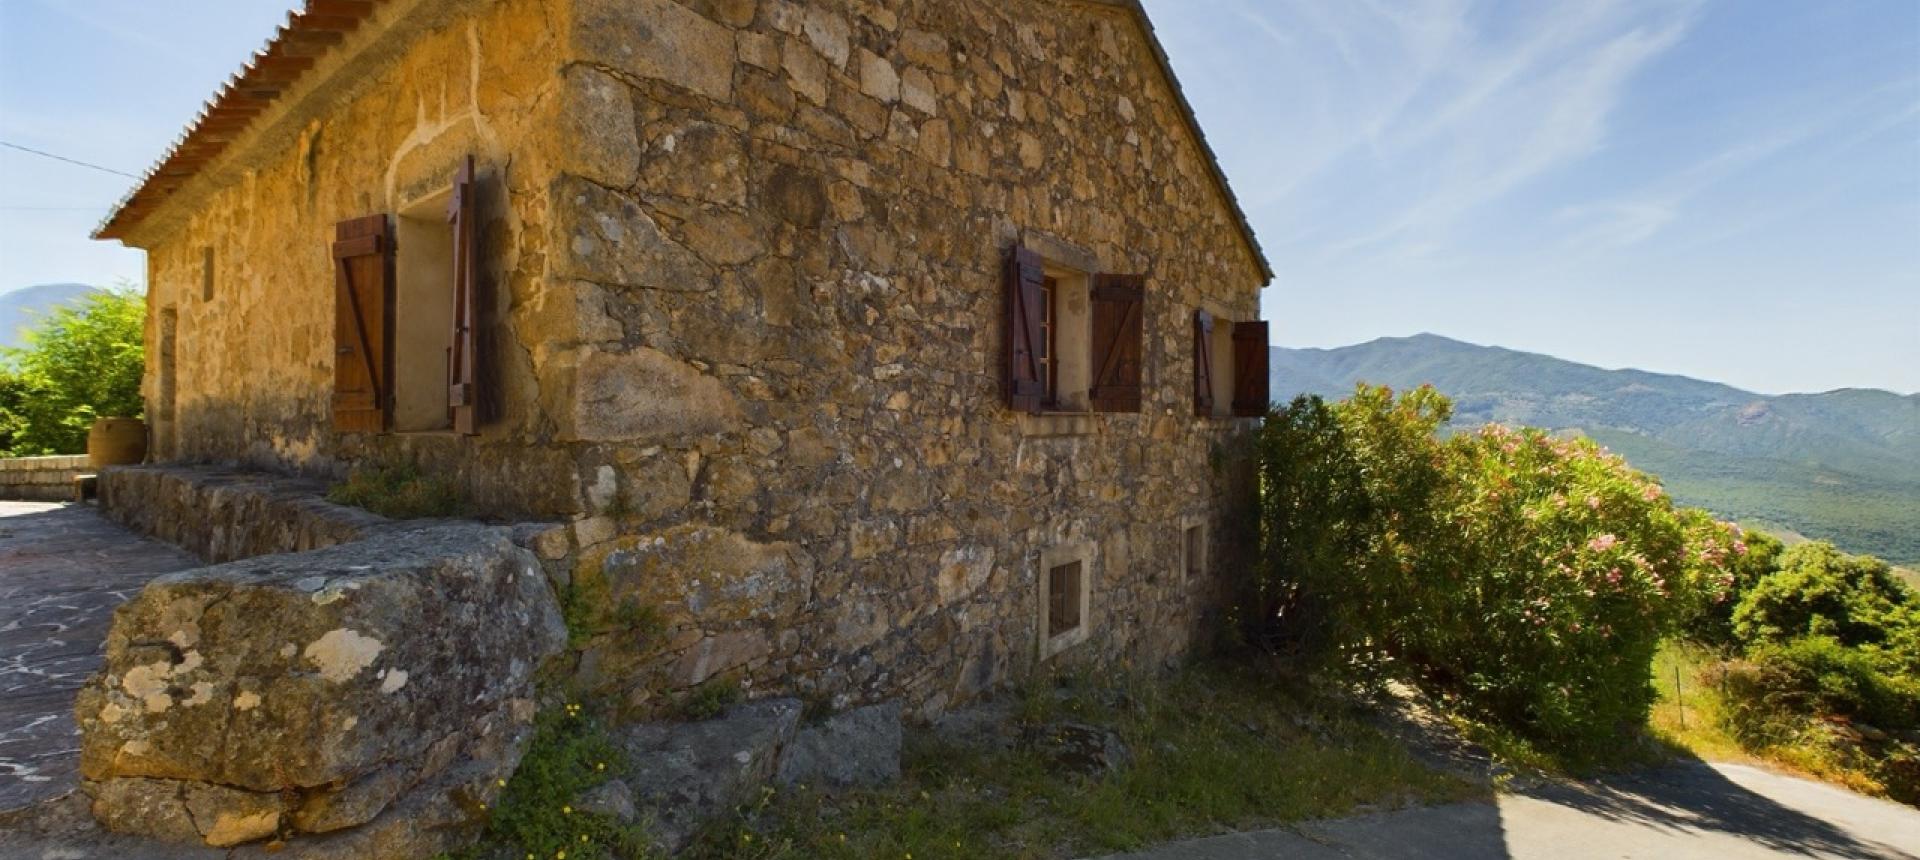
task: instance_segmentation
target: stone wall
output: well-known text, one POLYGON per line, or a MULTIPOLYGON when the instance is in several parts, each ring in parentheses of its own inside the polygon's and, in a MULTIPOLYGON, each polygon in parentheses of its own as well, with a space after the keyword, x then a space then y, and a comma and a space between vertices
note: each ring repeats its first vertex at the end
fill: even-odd
POLYGON ((70 501, 76 497, 76 478, 93 472, 86 455, 0 458, 0 499, 34 501, 70 501))
POLYGON ((1133 16, 1123 5, 1052 0, 413 0, 415 37, 353 71, 356 88, 319 100, 278 142, 264 134, 232 176, 205 178, 201 203, 147 228, 155 315, 149 338, 173 354, 173 382, 148 377, 162 459, 242 462, 326 475, 358 462, 403 458, 460 479, 483 511, 569 517, 569 531, 538 546, 566 590, 603 611, 603 625, 575 654, 574 681, 644 707, 705 682, 846 702, 900 696, 929 714, 1039 666, 1039 560, 1059 547, 1086 547, 1091 600, 1087 641, 1050 659, 1064 665, 1159 666, 1200 638, 1234 556, 1228 512, 1246 474, 1240 446, 1250 421, 1192 417, 1190 318, 1201 307, 1228 321, 1256 318, 1261 270, 1133 16), (326 428, 332 345, 328 227, 342 218, 399 208, 463 151, 478 150, 490 185, 488 338, 504 413, 473 438, 433 434, 335 435, 326 428), (1136 415, 1025 416, 1008 411, 999 390, 1002 259, 1016 240, 1096 270, 1147 276, 1144 409, 1136 415), (1212 571, 1191 581, 1180 565, 1182 522, 1210 525, 1212 571), (215 247, 215 298, 202 302, 200 262, 215 247), (665 632, 637 637, 620 618, 658 616, 665 632))
POLYGON ((210 562, 220 563, 270 554, 302 552, 362 539, 383 527, 394 527, 391 521, 361 509, 332 504, 322 498, 326 489, 324 482, 235 470, 154 466, 109 467, 100 472, 98 490, 102 511, 110 518, 137 531, 181 547, 210 562))

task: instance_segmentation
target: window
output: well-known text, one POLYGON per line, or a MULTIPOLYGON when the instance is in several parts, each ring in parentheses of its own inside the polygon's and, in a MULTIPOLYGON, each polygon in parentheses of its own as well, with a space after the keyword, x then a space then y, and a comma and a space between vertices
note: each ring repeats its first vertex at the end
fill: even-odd
POLYGON ((1066 564, 1053 567, 1049 571, 1047 630, 1049 638, 1057 638, 1078 629, 1082 622, 1079 596, 1083 573, 1082 562, 1076 560, 1066 564))
POLYGON ((1088 640, 1094 618, 1090 612, 1095 545, 1089 542, 1053 546, 1041 554, 1036 569, 1038 608, 1036 620, 1039 658, 1043 661, 1088 640))
POLYGON ((214 267, 215 259, 213 246, 205 246, 202 250, 202 270, 201 275, 202 285, 202 302, 209 302, 213 300, 215 281, 214 267))
POLYGON ((332 408, 335 430, 366 433, 450 430, 465 434, 477 433, 477 246, 473 160, 467 158, 450 187, 411 202, 393 218, 377 214, 338 223, 332 250, 336 262, 335 387, 332 408))
POLYGON ((1006 273, 1005 388, 1010 406, 1020 412, 1139 412, 1140 406, 1141 355, 1143 350, 1144 277, 1096 274, 1048 259, 1033 250, 1016 245, 1009 257, 1006 273))
POLYGON ((1269 404, 1268 324, 1264 321, 1231 322, 1216 318, 1214 314, 1202 309, 1194 313, 1192 330, 1195 415, 1203 417, 1258 417, 1266 414, 1269 404))
POLYGON ((1203 522, 1192 522, 1183 528, 1182 535, 1181 557, 1185 580, 1191 582, 1203 577, 1207 570, 1207 528, 1203 522))

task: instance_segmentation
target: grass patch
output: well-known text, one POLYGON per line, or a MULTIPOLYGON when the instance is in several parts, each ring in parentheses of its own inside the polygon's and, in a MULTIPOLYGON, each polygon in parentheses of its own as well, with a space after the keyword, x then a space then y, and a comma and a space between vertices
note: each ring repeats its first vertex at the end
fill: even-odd
POLYGON ((454 484, 444 478, 423 474, 411 464, 355 468, 346 480, 332 484, 325 497, 329 502, 361 508, 392 519, 440 518, 461 516, 466 508, 454 484))
POLYGON ((647 860, 656 856, 650 849, 643 827, 624 825, 612 817, 575 809, 571 805, 581 794, 622 773, 626 769, 621 754, 594 717, 588 716, 579 704, 544 710, 537 718, 534 733, 517 771, 505 784, 480 845, 454 855, 444 855, 438 860, 489 860, 501 857, 569 858, 573 860, 647 860))
POLYGON ((1397 743, 1370 726, 1353 704, 1326 700, 1242 667, 1193 668, 1163 681, 1116 691, 1097 684, 1073 684, 1062 693, 1039 687, 1020 699, 1019 716, 1057 718, 1114 728, 1130 747, 1133 763, 1099 779, 1063 773, 1035 752, 968 748, 917 733, 910 735, 900 783, 887 789, 833 794, 806 789, 768 794, 733 819, 708 828, 685 858, 825 858, 847 860, 870 858, 1055 858, 1129 850, 1178 838, 1354 813, 1363 809, 1474 798, 1482 791, 1463 780, 1426 769, 1397 743))

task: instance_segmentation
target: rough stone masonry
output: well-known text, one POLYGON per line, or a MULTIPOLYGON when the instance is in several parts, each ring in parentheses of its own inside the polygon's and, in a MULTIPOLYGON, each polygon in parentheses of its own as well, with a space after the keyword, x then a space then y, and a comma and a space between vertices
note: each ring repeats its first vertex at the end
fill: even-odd
MULTIPOLYGON (((82 732, 81 772, 97 818, 110 829, 173 841, 232 846, 277 835, 330 833, 369 824, 393 806, 407 811, 385 819, 405 836, 406 856, 424 856, 463 839, 476 828, 501 779, 514 771, 534 710, 534 671, 564 646, 565 630, 546 578, 531 553, 514 545, 500 528, 463 523, 400 531, 299 555, 274 555, 163 576, 118 610, 105 650, 105 664, 80 693, 75 709, 82 732)), ((371 856, 362 847, 328 856, 371 856)))

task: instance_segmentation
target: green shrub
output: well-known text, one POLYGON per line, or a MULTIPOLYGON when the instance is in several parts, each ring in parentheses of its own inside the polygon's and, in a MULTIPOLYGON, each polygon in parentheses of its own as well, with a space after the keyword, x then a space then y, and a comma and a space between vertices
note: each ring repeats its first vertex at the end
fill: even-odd
POLYGON ((1737 646, 1739 641, 1734 632, 1733 614, 1744 598, 1759 582, 1777 570, 1785 548, 1781 541, 1763 532, 1737 529, 1731 534, 1735 542, 1708 585, 1709 590, 1695 613, 1685 623, 1684 635, 1693 642, 1724 650, 1737 646))
POLYGON ((1733 634, 1749 649, 1782 644, 1810 637, 1830 638, 1842 646, 1856 648, 1872 658, 1884 672, 1920 679, 1920 599, 1879 559, 1842 553, 1824 541, 1793 546, 1781 555, 1778 571, 1760 581, 1746 593, 1732 614, 1733 634))
POLYGON ((424 474, 410 464, 355 468, 346 481, 335 483, 327 492, 326 499, 337 504, 359 507, 391 519, 412 519, 462 516, 466 508, 455 485, 444 478, 424 474))
POLYGON ((1343 668, 1372 666, 1373 649, 1381 643, 1381 619, 1408 615, 1414 608, 1402 604, 1409 543, 1431 527, 1431 496, 1439 482, 1440 462, 1432 436, 1449 415, 1449 404, 1426 388, 1396 399, 1386 389, 1361 389, 1353 400, 1330 406, 1318 397, 1303 396, 1268 416, 1259 437, 1261 553, 1244 599, 1242 621, 1250 638, 1270 650, 1343 668))
POLYGON ((1395 397, 1390 390, 1362 385, 1351 399, 1330 407, 1311 399, 1298 400, 1273 414, 1261 434, 1263 557, 1244 600, 1252 641, 1301 644, 1335 667, 1397 670, 1450 697, 1474 714, 1566 751, 1610 749, 1622 733, 1643 726, 1655 695, 1647 671, 1660 640, 1726 587, 1725 561, 1745 551, 1731 527, 1675 508, 1659 485, 1590 442, 1494 425, 1442 441, 1434 433, 1451 411, 1446 399, 1426 388, 1395 397))
POLYGON ((1745 706, 1742 718, 1752 727, 1763 724, 1771 713, 1817 717, 1840 716, 1889 729, 1920 728, 1920 685, 1905 677, 1884 671, 1880 662, 1867 652, 1848 646, 1829 636, 1808 636, 1784 642, 1762 644, 1747 653, 1752 670, 1729 688, 1745 706))

